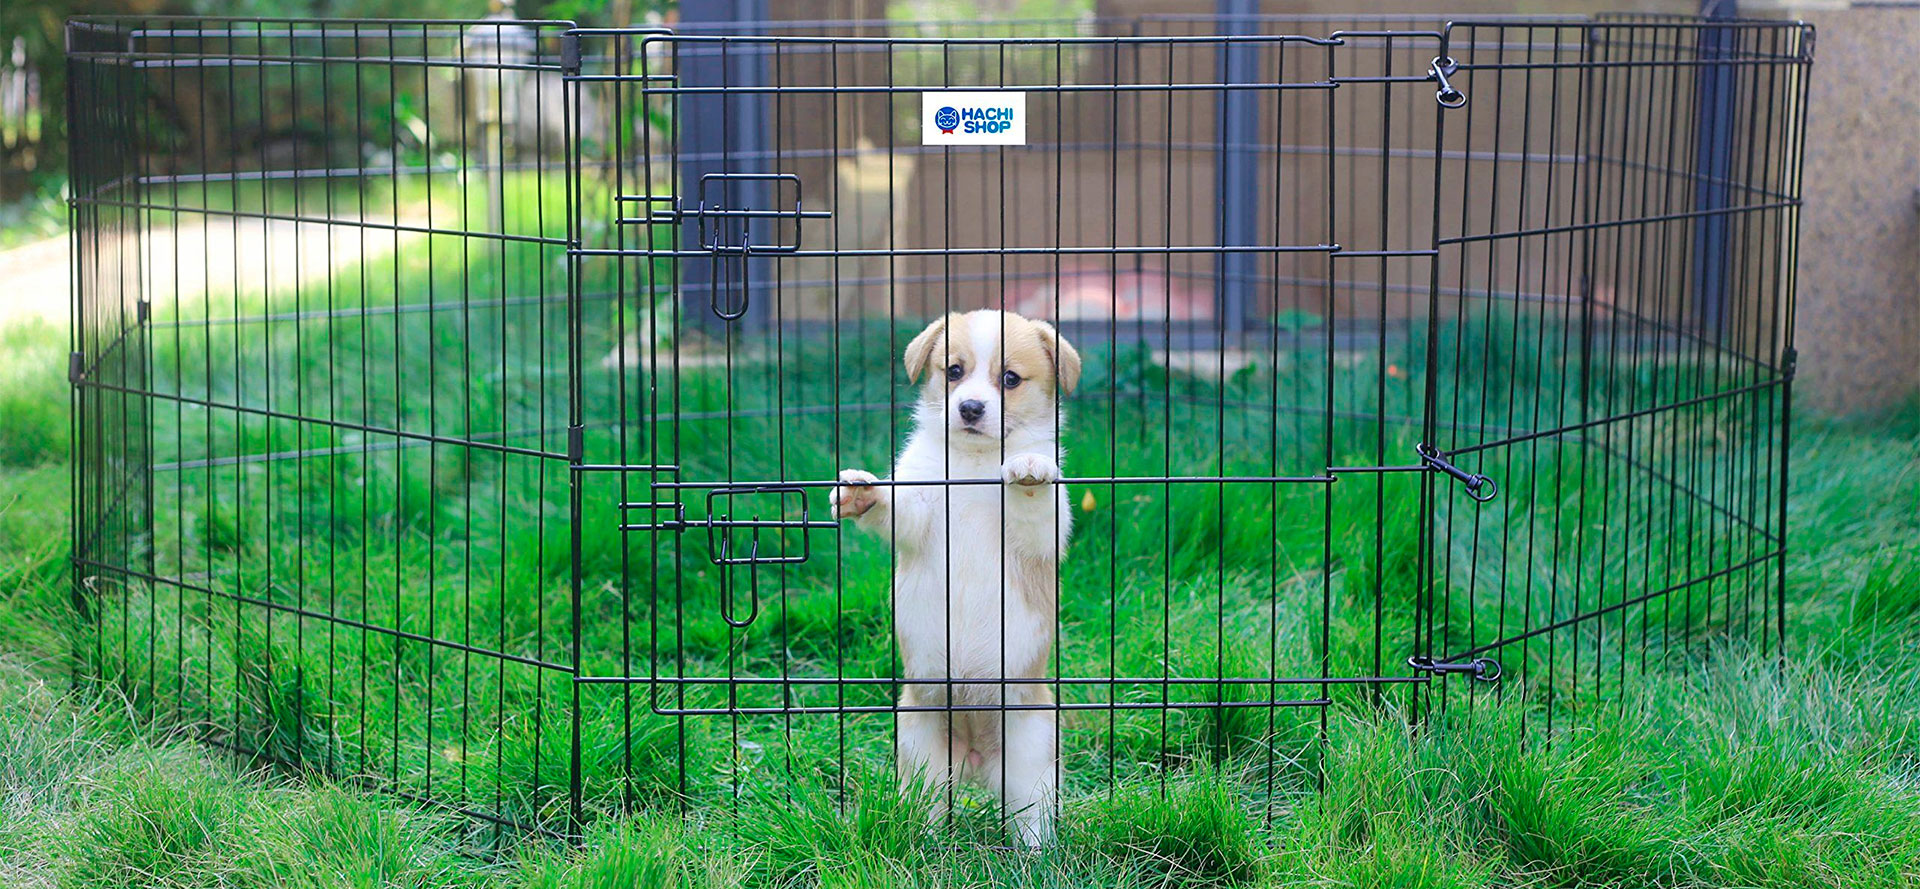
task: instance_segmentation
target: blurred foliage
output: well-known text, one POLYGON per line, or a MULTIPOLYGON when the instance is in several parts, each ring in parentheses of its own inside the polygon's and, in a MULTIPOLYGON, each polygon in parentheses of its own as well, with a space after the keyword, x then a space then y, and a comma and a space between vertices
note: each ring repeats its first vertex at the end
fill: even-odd
MULTIPOLYGON (((6 0, 0 3, 0 67, 8 66, 17 46, 25 68, 38 75, 39 108, 29 111, 38 139, 21 150, 0 151, 0 202, 44 203, 57 197, 65 181, 66 147, 64 24, 71 16, 174 15, 273 18, 479 18, 503 12, 501 0, 6 0)), ((520 0, 511 13, 517 17, 573 20, 588 26, 618 26, 643 22, 649 14, 672 8, 672 0, 520 0)), ((211 141, 221 146, 238 140, 223 134, 211 141)), ((396 94, 395 104, 402 110, 412 97, 396 94)), ((26 121, 12 121, 17 128, 26 128, 26 121)), ((164 108, 163 113, 179 113, 179 108, 164 108)))

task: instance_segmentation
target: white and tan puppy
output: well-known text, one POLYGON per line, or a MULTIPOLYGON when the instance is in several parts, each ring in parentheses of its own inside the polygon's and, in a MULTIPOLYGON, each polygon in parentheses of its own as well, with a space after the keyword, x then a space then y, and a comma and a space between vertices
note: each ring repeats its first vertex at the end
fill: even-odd
POLYGON ((874 485, 875 475, 846 469, 832 498, 835 515, 891 540, 899 557, 894 590, 897 637, 904 665, 904 683, 897 720, 897 762, 902 782, 922 781, 942 791, 954 779, 976 781, 999 795, 1021 841, 1036 846, 1051 841, 1056 775, 1056 713, 1048 684, 995 680, 1043 678, 1048 670, 1057 612, 1057 566, 1068 539, 1072 515, 1061 479, 1058 396, 1072 391, 1082 370, 1079 355, 1050 325, 1011 313, 982 310, 939 318, 908 345, 904 361, 910 381, 927 378, 914 412, 914 428, 894 467, 893 481, 936 484, 874 485), (948 479, 995 479, 998 484, 937 484, 948 479))

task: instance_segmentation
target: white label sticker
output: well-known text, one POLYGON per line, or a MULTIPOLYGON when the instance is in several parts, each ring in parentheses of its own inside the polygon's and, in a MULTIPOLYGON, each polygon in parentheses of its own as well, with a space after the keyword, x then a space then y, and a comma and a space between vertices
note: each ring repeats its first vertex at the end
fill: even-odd
POLYGON ((1022 91, 930 91, 923 94, 922 123, 922 145, 1026 145, 1027 117, 1026 93, 1022 91))

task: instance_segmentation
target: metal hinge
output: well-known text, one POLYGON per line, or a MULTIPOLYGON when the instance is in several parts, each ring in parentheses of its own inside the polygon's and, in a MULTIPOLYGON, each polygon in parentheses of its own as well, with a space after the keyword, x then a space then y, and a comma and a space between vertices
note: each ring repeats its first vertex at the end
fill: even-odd
POLYGON ((1481 656, 1458 662, 1436 662, 1432 657, 1424 656, 1408 657, 1407 664, 1417 671, 1439 675, 1456 674, 1468 674, 1475 680, 1487 682, 1497 681, 1502 675, 1502 668, 1497 660, 1481 656))
POLYGON ((1446 455, 1434 446, 1423 442, 1416 445, 1415 449, 1423 465, 1433 470, 1450 476, 1463 483, 1469 496, 1476 501, 1482 503, 1492 500, 1499 489, 1492 479, 1484 475, 1470 473, 1458 467, 1446 459, 1446 455))
POLYGON ((69 384, 77 385, 84 381, 85 362, 83 352, 73 351, 70 355, 68 373, 69 384))
POLYGON ((561 57, 560 64, 563 75, 577 75, 581 73, 581 63, 580 38, 578 34, 569 33, 562 35, 561 44, 561 57))

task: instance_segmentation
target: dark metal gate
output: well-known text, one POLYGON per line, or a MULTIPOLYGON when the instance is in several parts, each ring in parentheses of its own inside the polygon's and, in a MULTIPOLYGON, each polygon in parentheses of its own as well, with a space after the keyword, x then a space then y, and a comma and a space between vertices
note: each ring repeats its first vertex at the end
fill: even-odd
POLYGON ((575 351, 623 365, 630 390, 582 393, 581 423, 620 431, 583 451, 578 498, 618 501, 622 531, 623 649, 581 652, 582 682, 662 717, 724 716, 734 793, 765 747, 780 747, 790 768, 818 731, 793 717, 833 715, 837 770, 844 781, 847 749, 885 740, 898 693, 887 586, 892 556, 847 538, 825 508, 839 467, 866 465, 879 472, 907 430, 898 352, 931 316, 985 306, 1045 316, 1110 369, 1066 403, 1100 431, 1094 454, 1069 449, 1068 496, 1088 513, 1146 503, 1075 549, 1095 570, 1064 569, 1059 639, 1048 681, 1067 720, 1064 771, 1110 781, 1195 756, 1247 756, 1268 796, 1311 784, 1312 748, 1336 689, 1416 685, 1472 666, 1435 662, 1428 602, 1406 570, 1372 573, 1349 598, 1366 608, 1367 657, 1332 658, 1335 514, 1365 514, 1374 556, 1416 558, 1432 525, 1400 503, 1455 494, 1444 470, 1482 499, 1494 488, 1385 424, 1419 425, 1429 393, 1387 374, 1389 350, 1404 346, 1418 288, 1389 308, 1395 279, 1431 280, 1437 252, 1425 226, 1397 225, 1405 206, 1433 206, 1439 158, 1411 147, 1437 140, 1445 106, 1457 105, 1439 31, 1337 30, 1323 37, 1153 35, 1136 22, 1118 36, 923 39, 577 31, 568 99, 583 128, 614 135, 576 140, 577 281, 612 280, 621 309, 612 331, 582 331, 575 351), (1030 118, 1024 147, 928 147, 910 114, 924 91, 1017 91, 1030 118), (1149 591, 1130 590, 1127 564, 1194 547, 1180 512, 1209 509, 1219 527, 1183 567, 1166 559, 1149 591), (1336 453, 1336 423, 1385 416, 1370 455, 1336 453), (1353 353, 1377 358, 1378 385, 1342 390, 1337 363, 1353 353), (1294 525, 1303 547, 1234 536, 1233 522, 1294 525), (1376 297, 1374 318, 1344 305, 1356 295, 1376 297), (1205 149, 1195 132, 1218 132, 1222 145, 1205 149), (1337 184, 1377 174, 1358 194, 1337 184), (1186 188, 1216 194, 1215 211, 1186 188), (1165 430, 1204 428, 1188 442, 1165 430))

